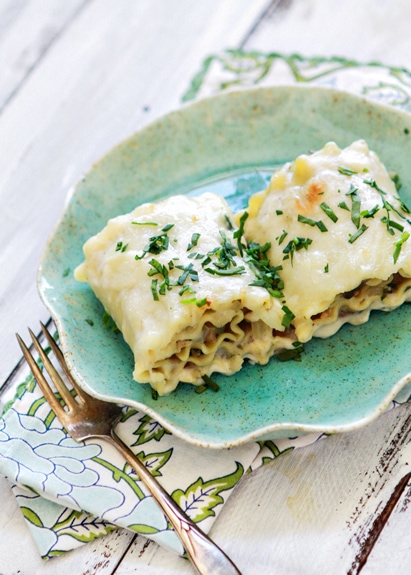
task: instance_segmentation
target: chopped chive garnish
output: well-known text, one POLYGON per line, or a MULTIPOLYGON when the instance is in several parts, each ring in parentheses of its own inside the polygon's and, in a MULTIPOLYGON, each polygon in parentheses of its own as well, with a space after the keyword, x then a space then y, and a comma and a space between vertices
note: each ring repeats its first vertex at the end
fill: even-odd
POLYGON ((201 307, 207 304, 207 299, 206 297, 200 300, 196 300, 196 305, 197 307, 201 307))
POLYGON ((187 251, 190 251, 193 247, 197 246, 197 244, 201 234, 196 232, 192 234, 191 241, 188 245, 187 247, 187 251))
POLYGON ((276 215, 282 215, 283 213, 283 211, 281 210, 276 210, 276 215))
POLYGON ((167 232, 174 227, 174 224, 166 224, 162 229, 163 232, 167 232))
POLYGON ((347 204, 343 201, 339 203, 338 206, 339 207, 345 210, 350 211, 349 206, 348 208, 347 204))
POLYGON ((338 168, 338 172, 343 175, 350 176, 357 174, 358 172, 348 167, 343 166, 338 168))
POLYGON ((182 295, 186 293, 194 294, 195 292, 195 291, 190 285, 186 284, 187 285, 184 285, 178 293, 180 294, 178 295, 182 295))
POLYGON ((329 271, 329 264, 327 263, 324 268, 324 273, 328 273, 329 271))
POLYGON ((279 353, 275 356, 278 360, 283 362, 293 360, 297 361, 301 361, 301 356, 304 350, 302 346, 299 342, 295 342, 299 345, 295 349, 291 349, 285 350, 279 353))
POLYGON ((245 267, 243 266, 236 266, 236 267, 225 269, 220 269, 216 268, 216 269, 208 267, 209 268, 204 268, 206 272, 207 272, 213 275, 226 276, 230 276, 243 274, 245 271, 245 267))
POLYGON ((316 226, 321 232, 325 232, 328 231, 326 227, 322 221, 320 220, 315 220, 298 214, 297 218, 299 222, 306 224, 307 224, 313 227, 316 226))
POLYGON ((396 263, 400 254, 401 249, 403 244, 408 240, 410 236, 410 232, 403 232, 401 237, 398 241, 394 243, 395 248, 393 256, 394 263, 396 263))
POLYGON ((360 226, 360 224, 361 202, 360 198, 358 194, 358 189, 351 185, 349 190, 346 195, 351 197, 352 201, 351 212, 351 219, 358 230, 360 226))
POLYGON ((288 234, 289 233, 284 230, 283 231, 283 232, 279 238, 278 241, 278 245, 281 245, 285 238, 286 238, 288 234))
POLYGON ((209 388, 216 392, 219 391, 220 388, 218 384, 211 378, 207 375, 205 373, 202 377, 203 380, 207 388, 209 388))
POLYGON ((158 280, 157 278, 153 278, 151 284, 151 290, 153 297, 153 298, 155 301, 159 301, 159 296, 157 290, 158 280))
POLYGON ((371 218, 379 211, 380 207, 377 203, 374 207, 369 210, 365 210, 360 213, 360 217, 367 218, 371 218))
POLYGON ((119 251, 123 253, 127 250, 128 246, 128 244, 123 244, 122 240, 121 242, 120 240, 119 242, 117 242, 115 251, 119 251))
POLYGON ((203 384, 201 384, 195 387, 195 393, 199 393, 198 394, 202 393, 207 390, 207 386, 203 384))
POLYGON ((151 226, 158 226, 159 224, 155 222, 144 222, 132 221, 131 223, 134 225, 151 226))
POLYGON ((291 324, 292 320, 296 317, 295 316, 291 310, 285 305, 282 305, 282 310, 284 313, 281 324, 285 327, 288 328, 291 324))
POLYGON ((225 214, 224 216, 227 224, 227 227, 229 230, 233 230, 233 225, 229 217, 225 214))
POLYGON ((295 237, 289 241, 285 248, 283 250, 284 255, 283 260, 290 259, 292 265, 293 261, 294 253, 299 250, 303 249, 307 250, 310 244, 311 245, 313 240, 309 238, 295 237))
POLYGON ((404 231, 404 226, 394 220, 390 220, 390 219, 384 216, 381 220, 385 225, 386 223, 387 228, 394 228, 402 232, 404 231))
POLYGON ((233 234, 233 238, 237 240, 237 244, 238 250, 241 256, 243 255, 243 246, 242 239, 244 235, 244 228, 245 222, 249 216, 248 212, 244 212, 241 217, 240 219, 240 223, 239 227, 233 234))
POLYGON ((327 202, 322 202, 320 205, 320 207, 324 212, 334 223, 338 221, 338 217, 334 212, 326 203, 327 202))
POLYGON ((354 234, 350 236, 349 240, 348 240, 351 244, 355 242, 368 228, 369 227, 364 224, 362 224, 362 225, 354 234))

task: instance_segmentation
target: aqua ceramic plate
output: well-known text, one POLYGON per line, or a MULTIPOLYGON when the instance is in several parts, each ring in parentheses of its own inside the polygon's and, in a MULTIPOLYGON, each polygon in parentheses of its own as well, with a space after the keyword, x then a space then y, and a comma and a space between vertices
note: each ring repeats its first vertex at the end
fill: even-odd
POLYGON ((207 188, 224 194, 235 209, 243 205, 248 195, 265 186, 273 167, 309 150, 319 149, 330 139, 343 146, 363 137, 391 170, 400 174, 403 184, 403 199, 411 205, 411 116, 348 94, 320 88, 298 86, 264 88, 226 94, 192 104, 155 122, 112 150, 88 172, 70 196, 64 213, 46 247, 39 272, 39 291, 57 324, 66 358, 80 384, 95 396, 132 406, 149 414, 178 436, 197 445, 220 448, 234 446, 251 440, 292 436, 314 431, 332 433, 356 428, 374 419, 411 380, 411 305, 406 305, 389 314, 375 312, 368 324, 358 327, 345 327, 329 340, 316 340, 306 345, 302 361, 281 362, 274 359, 265 367, 249 365, 232 377, 215 376, 221 391, 197 394, 191 385, 180 385, 172 395, 153 400, 150 386, 135 383, 132 378, 133 358, 121 336, 103 326, 102 308, 87 285, 79 283, 73 278, 73 270, 82 260, 82 245, 88 237, 102 229, 110 217, 129 211, 141 203, 180 193, 195 193, 207 188))

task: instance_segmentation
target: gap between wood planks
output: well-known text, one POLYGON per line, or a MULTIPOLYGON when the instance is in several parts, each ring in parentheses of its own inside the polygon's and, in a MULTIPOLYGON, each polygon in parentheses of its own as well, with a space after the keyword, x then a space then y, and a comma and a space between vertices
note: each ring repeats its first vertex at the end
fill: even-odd
MULTIPOLYGON (((374 547, 387 524, 389 519, 403 496, 411 480, 411 472, 407 472, 399 481, 392 492, 381 512, 376 515, 366 532, 364 534, 364 529, 360 529, 351 539, 350 543, 356 542, 359 547, 359 551, 356 556, 347 574, 348 575, 359 575, 371 554, 374 547)), ((391 472, 390 464, 398 454, 403 446, 408 443, 411 432, 411 414, 406 419, 398 433, 396 433, 389 445, 384 451, 381 458, 381 470, 383 474, 391 472)), ((408 502, 408 497, 404 501, 404 511, 408 502)))

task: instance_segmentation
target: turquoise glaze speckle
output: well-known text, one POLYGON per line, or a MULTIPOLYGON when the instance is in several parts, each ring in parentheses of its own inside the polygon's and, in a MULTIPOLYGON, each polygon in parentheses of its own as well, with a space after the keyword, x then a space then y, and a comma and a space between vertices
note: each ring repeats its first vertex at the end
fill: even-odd
POLYGON ((115 148, 90 170, 71 195, 64 213, 45 249, 38 277, 39 291, 57 324, 66 358, 80 384, 95 396, 133 406, 148 413, 181 438, 196 444, 216 448, 233 446, 250 440, 298 435, 312 431, 337 432, 356 428, 375 418, 410 380, 411 305, 405 305, 390 314, 374 313, 369 323, 359 327, 347 326, 329 340, 315 340, 306 345, 301 362, 281 362, 273 358, 267 366, 246 365, 241 372, 230 377, 216 376, 221 391, 196 394, 191 385, 181 385, 172 395, 153 400, 150 386, 138 384, 132 380, 133 357, 120 335, 104 328, 101 320, 102 308, 87 285, 76 282, 72 272, 82 260, 82 245, 87 238, 101 229, 110 217, 130 211, 138 204, 178 193, 196 194, 209 188, 223 194, 236 211, 245 201, 247 196, 265 185, 273 167, 333 140, 342 147, 363 137, 391 171, 399 172, 403 183, 402 198, 411 206, 411 117, 401 112, 366 101, 358 97, 326 89, 297 86, 265 88, 230 93, 195 103, 160 119, 115 148))

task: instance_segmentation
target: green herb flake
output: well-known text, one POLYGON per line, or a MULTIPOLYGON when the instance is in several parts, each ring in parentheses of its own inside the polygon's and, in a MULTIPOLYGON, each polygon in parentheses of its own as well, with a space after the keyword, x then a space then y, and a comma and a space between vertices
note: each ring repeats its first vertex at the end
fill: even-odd
POLYGON ((128 246, 128 244, 123 244, 122 240, 121 242, 120 240, 116 245, 115 251, 119 251, 123 253, 127 250, 128 246))
POLYGON ((298 214, 297 219, 300 223, 307 224, 311 226, 312 227, 318 227, 318 230, 319 228, 321 232, 326 232, 328 231, 324 223, 320 220, 315 220, 298 214))
POLYGON ((157 289, 158 284, 158 280, 157 278, 153 278, 151 284, 151 290, 153 297, 153 298, 155 301, 159 301, 159 297, 157 289))
POLYGON ((233 238, 237 240, 237 247, 239 252, 242 257, 243 255, 243 247, 242 239, 244 235, 244 228, 245 222, 249 216, 248 212, 245 211, 242 215, 240 219, 240 223, 239 227, 233 234, 233 238))
POLYGON ((282 310, 284 313, 281 324, 286 328, 290 327, 292 321, 295 317, 295 316, 291 310, 285 305, 282 305, 282 310))
POLYGON ((346 195, 351 197, 352 202, 351 211, 351 219, 357 229, 359 229, 360 225, 361 202, 360 198, 358 194, 358 189, 351 185, 349 190, 346 195))
POLYGON ((284 255, 283 260, 290 259, 292 265, 295 252, 303 249, 307 250, 310 245, 311 245, 313 240, 309 238, 295 237, 289 241, 285 248, 283 250, 284 255))
POLYGON ((133 225, 150 226, 158 226, 159 224, 155 222, 143 222, 133 221, 131 222, 133 225))
POLYGON ((334 223, 338 221, 338 217, 332 209, 325 203, 327 202, 322 202, 320 205, 320 207, 323 211, 334 223))
POLYGON ((203 380, 207 388, 208 388, 215 392, 218 392, 220 388, 218 384, 211 378, 207 375, 205 373, 202 377, 203 380))
POLYGON ((283 229, 282 235, 275 239, 278 239, 278 245, 281 245, 286 237, 287 237, 288 234, 289 233, 284 230, 283 229))
POLYGON ((338 168, 338 172, 343 175, 350 176, 354 176, 352 175, 358 174, 358 172, 348 167, 343 166, 338 168))
POLYGON ((398 258, 400 254, 403 244, 408 240, 410 236, 410 232, 403 232, 400 239, 396 242, 394 244, 395 248, 393 256, 394 263, 397 263, 398 258))
POLYGON ((341 202, 337 205, 342 209, 347 210, 345 211, 350 211, 350 209, 344 201, 341 202))
POLYGON ((352 235, 350 235, 349 240, 348 240, 350 244, 353 244, 368 228, 369 227, 364 224, 362 224, 360 228, 352 235))
POLYGON ((199 238, 200 238, 201 234, 196 232, 192 234, 191 240, 187 247, 187 251, 190 251, 192 248, 197 246, 199 238))
POLYGON ((185 305, 190 304, 195 304, 197 301, 196 297, 192 297, 192 298, 181 299, 180 302, 185 305))
POLYGON ((157 401, 159 396, 158 392, 156 391, 158 390, 152 389, 151 390, 151 396, 154 401, 157 401))
POLYGON ((187 284, 183 286, 179 292, 178 292, 180 296, 185 294, 186 293, 191 294, 195 294, 195 290, 189 285, 187 284))
POLYGON ((299 342, 295 342, 299 344, 297 345, 299 346, 294 349, 289 349, 282 351, 275 355, 276 359, 282 362, 284 362, 292 360, 297 361, 301 361, 301 357, 304 350, 302 346, 299 342))

